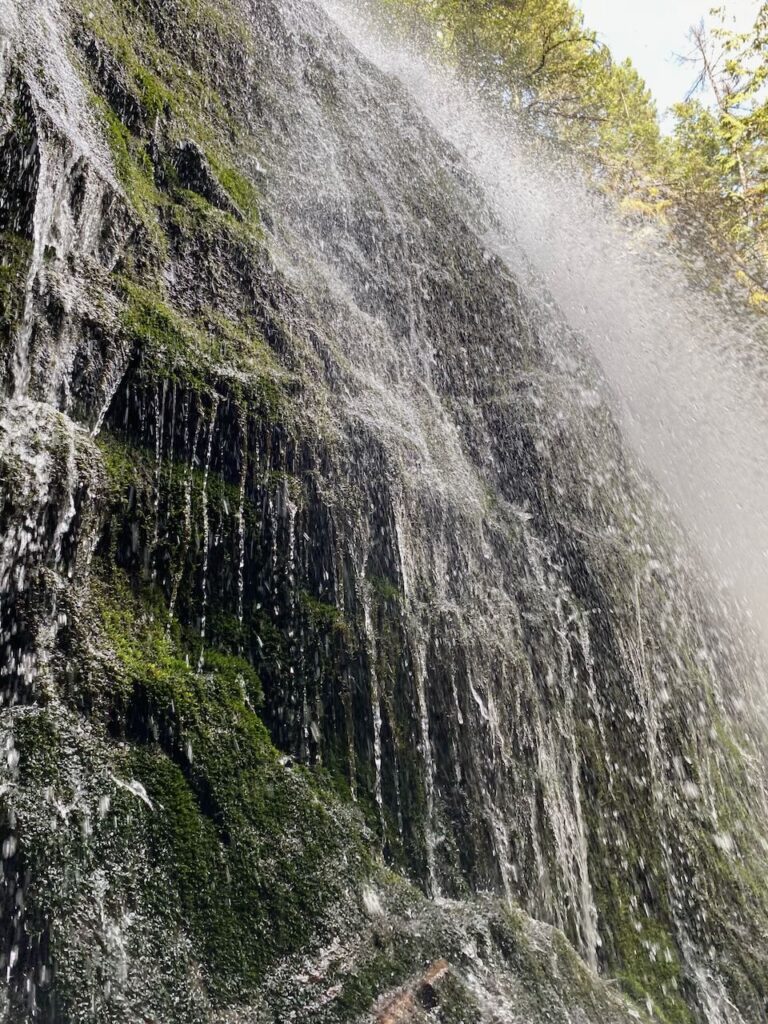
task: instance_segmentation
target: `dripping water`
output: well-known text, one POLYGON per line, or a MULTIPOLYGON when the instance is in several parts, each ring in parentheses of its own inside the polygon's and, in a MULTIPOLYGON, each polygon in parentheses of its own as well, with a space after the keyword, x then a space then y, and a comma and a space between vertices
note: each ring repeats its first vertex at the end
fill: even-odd
POLYGON ((239 650, 242 654, 242 644, 244 613, 244 585, 246 532, 245 531, 245 501, 248 465, 247 431, 245 424, 241 423, 240 473, 237 521, 238 554, 237 559, 237 600, 238 640, 239 650))
POLYGON ((371 616, 370 599, 364 572, 359 571, 357 575, 357 585, 362 603, 364 628, 369 680, 371 713, 373 734, 374 774, 374 796, 379 816, 383 839, 386 840, 386 825, 384 814, 382 783, 382 745, 381 732, 382 728, 381 697, 377 668, 376 639, 371 616))
POLYGON ((170 636, 179 590, 184 573, 187 554, 190 545, 192 526, 192 505, 193 477, 202 420, 201 416, 197 415, 191 450, 189 446, 191 403, 188 393, 184 400, 184 451, 190 450, 189 461, 186 468, 184 492, 183 533, 179 547, 177 567, 174 573, 170 597, 166 630, 166 634, 170 636))
POLYGON ((530 296, 538 296, 543 310, 554 302, 571 327, 588 340, 612 388, 626 433, 663 488, 718 579, 735 593, 756 629, 768 630, 768 422, 765 390, 768 380, 764 330, 758 318, 729 310, 692 284, 666 240, 658 232, 630 233, 603 200, 589 189, 578 168, 561 154, 542 148, 465 80, 388 35, 380 20, 369 17, 376 4, 348 5, 342 0, 325 0, 323 6, 354 45, 380 69, 397 78, 426 118, 458 152, 481 184, 498 220, 484 239, 490 251, 500 254, 530 296))
POLYGON ((201 645, 198 663, 198 673, 202 672, 204 664, 208 598, 208 570, 209 560, 210 530, 208 500, 208 485, 215 425, 218 408, 218 400, 214 399, 208 430, 208 436, 202 486, 202 495, 201 499, 203 526, 203 557, 201 595, 200 641, 201 645))

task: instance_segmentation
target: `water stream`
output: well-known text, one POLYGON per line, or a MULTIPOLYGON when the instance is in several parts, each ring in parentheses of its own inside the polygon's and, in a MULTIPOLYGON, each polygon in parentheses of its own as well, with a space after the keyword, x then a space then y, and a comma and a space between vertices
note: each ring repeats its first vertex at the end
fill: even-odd
MULTIPOLYGON (((563 158, 524 136, 463 80, 390 37, 359 3, 263 0, 240 11, 260 59, 227 77, 231 119, 242 118, 242 174, 258 166, 259 232, 199 195, 162 177, 192 125, 157 125, 129 141, 152 171, 157 230, 148 231, 116 180, 80 75, 90 53, 69 59, 69 23, 53 0, 38 21, 0 0, 9 39, 63 87, 34 92, 34 133, 41 152, 27 237, 30 255, 0 425, 2 670, 6 750, 23 741, 25 720, 48 716, 64 736, 61 772, 85 807, 131 795, 125 830, 97 849, 79 832, 65 848, 46 806, 54 787, 18 773, 39 754, 34 735, 1 784, 39 856, 53 860, 72 913, 50 912, 55 928, 96 963, 108 948, 116 999, 145 1000, 144 926, 172 956, 171 927, 190 969, 170 992, 201 992, 206 946, 176 902, 132 922, 123 909, 141 903, 147 863, 169 843, 155 831, 175 799, 212 854, 184 890, 205 921, 214 903, 238 956, 251 952, 236 919, 284 886, 290 911, 300 878, 288 874, 314 820, 363 821, 371 871, 398 871, 423 901, 406 930, 440 918, 447 935, 474 900, 459 953, 487 1019, 515 1020, 520 986, 487 967, 490 902, 517 914, 550 965, 562 931, 591 971, 630 977, 647 1008, 692 1006, 706 1024, 764 1020, 732 1006, 757 1005, 765 919, 754 880, 768 870, 763 664, 757 649, 768 619, 768 460, 764 362, 758 329, 698 292, 657 232, 627 230, 563 158), (309 785, 322 764, 337 788, 266 819, 283 786, 309 785), (167 801, 152 789, 164 771, 176 787, 167 801), (108 909, 102 895, 116 876, 117 895, 108 909), (255 863, 255 888, 236 888, 255 863), (232 770, 215 759, 233 746, 232 770), (146 656, 154 686, 139 677, 146 656)), ((346 948, 352 902, 372 919, 373 947, 390 941, 383 898, 340 897, 319 930, 346 948)), ((11 863, 7 893, 22 931, 24 868, 11 863)), ((113 990, 87 981, 76 997, 108 1005, 113 990)), ((175 868, 156 880, 162 898, 175 899, 175 868)), ((340 966, 322 996, 330 1007, 345 979, 340 966)), ((13 961, 18 1000, 34 988, 13 961)), ((147 966, 159 991, 172 967, 147 966)), ((314 895, 296 897, 302 914, 315 912, 314 895)), ((330 830, 310 868, 324 867, 330 830)), ((366 945, 355 933, 346 968, 366 945)), ((27 970, 50 971, 47 950, 27 970)))
POLYGON ((543 307, 553 304, 591 347, 615 394, 627 436, 660 482, 718 576, 740 595, 757 629, 768 630, 768 426, 765 399, 767 375, 765 327, 758 318, 740 316, 694 286, 659 229, 626 230, 608 204, 588 186, 578 167, 565 156, 534 142, 468 83, 405 44, 396 44, 372 15, 373 5, 350 5, 331 0, 323 5, 347 37, 380 69, 398 80, 432 125, 452 144, 481 183, 498 220, 485 235, 489 248, 500 254, 530 296, 537 295, 543 307))

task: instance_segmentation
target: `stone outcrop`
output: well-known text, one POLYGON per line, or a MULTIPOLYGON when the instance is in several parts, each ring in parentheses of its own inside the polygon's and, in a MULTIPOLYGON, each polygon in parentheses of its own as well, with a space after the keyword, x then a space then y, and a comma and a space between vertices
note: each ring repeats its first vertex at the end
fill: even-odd
POLYGON ((492 216, 456 156, 410 108, 400 89, 370 68, 308 1, 237 0, 224 6, 186 0, 45 0, 39 12, 4 0, 0 75, 0 301, 4 407, 0 427, 0 647, 4 928, 0 948, 7 1020, 291 1021, 399 1019, 564 1021, 765 1021, 768 991, 765 799, 761 732, 745 699, 757 669, 687 568, 683 543, 652 488, 625 451, 594 365, 564 328, 525 294, 482 240, 492 216))

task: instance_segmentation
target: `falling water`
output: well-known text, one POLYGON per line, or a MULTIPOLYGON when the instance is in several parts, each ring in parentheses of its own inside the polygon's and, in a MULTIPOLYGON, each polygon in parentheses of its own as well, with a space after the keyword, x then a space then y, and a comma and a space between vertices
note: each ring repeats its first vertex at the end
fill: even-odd
POLYGON ((190 451, 189 461, 185 471, 184 492, 183 531, 178 556, 178 565, 173 577, 168 613, 167 626, 167 633, 170 635, 177 601, 183 575, 186 555, 190 543, 192 527, 192 500, 194 476, 194 468, 197 457, 197 451, 202 419, 197 416, 191 450, 189 446, 190 411, 190 402, 187 396, 184 402, 184 445, 186 450, 190 451))
POLYGON ((768 629, 768 425, 765 396, 766 368, 764 330, 756 320, 728 313, 708 295, 694 288, 659 231, 631 232, 621 225, 603 199, 590 190, 572 161, 534 143, 462 79, 407 46, 393 43, 379 21, 365 16, 375 5, 354 5, 328 0, 323 7, 367 58, 403 84, 413 101, 481 181, 498 220, 485 237, 489 250, 500 254, 530 295, 538 294, 543 307, 554 302, 571 327, 587 339, 613 389, 628 437, 656 476, 719 578, 737 593, 757 628, 768 629))
POLYGON ((387 834, 383 812, 382 781, 382 751, 381 734, 382 726, 381 703, 376 664, 376 641, 371 618, 370 603, 364 574, 359 572, 357 582, 363 606, 364 626, 367 655, 369 660, 371 713, 373 736, 374 781, 374 796, 380 818, 382 833, 387 834))
MULTIPOLYGON (((651 878, 645 857, 632 863, 627 808, 648 801, 654 823, 648 836, 670 897, 670 930, 679 949, 692 950, 687 936, 703 915, 698 895, 706 882, 687 873, 687 794, 678 710, 686 708, 685 743, 702 743, 714 734, 713 718, 740 704, 743 689, 759 696, 761 671, 735 669, 741 631, 708 628, 720 596, 707 574, 731 586, 757 625, 765 596, 760 495, 766 485, 759 366, 740 406, 734 396, 759 343, 706 299, 698 297, 656 235, 632 236, 560 157, 536 147, 453 75, 386 37, 356 9, 333 2, 321 4, 363 57, 347 64, 336 38, 304 3, 287 13, 297 38, 312 24, 338 77, 322 105, 295 73, 303 107, 272 188, 281 212, 274 233, 279 265, 331 327, 331 350, 344 372, 338 403, 345 432, 359 439, 355 452, 384 450, 397 478, 393 493, 371 474, 368 494, 377 530, 391 538, 410 660, 410 695, 423 794, 424 879, 434 894, 450 888, 451 842, 471 844, 475 886, 494 886, 569 932, 587 963, 600 964, 613 927, 603 917, 606 858, 629 878, 628 916, 640 936, 651 913, 635 875, 651 878), (668 506, 706 555, 708 572, 699 573, 668 506), (443 221, 432 203, 436 189, 462 196, 443 221), (616 412, 640 459, 624 455, 614 425, 616 412), (484 270, 462 251, 461 229, 478 245, 484 270), (513 315, 499 314, 495 284, 512 298, 513 315), (701 616, 693 596, 700 585, 711 609, 701 616), (667 499, 649 485, 640 464, 653 472, 667 499), (329 103, 343 86, 346 108, 329 103), (598 807, 589 779, 601 778, 598 807)), ((716 776, 698 797, 715 823, 716 776)), ((385 751, 374 744, 372 775, 387 774, 385 751)), ((752 781, 764 801, 763 770, 756 763, 752 781)), ((368 695, 379 704, 380 680, 368 676, 368 695)), ((654 941, 642 938, 649 959, 656 957, 654 941)), ((717 981, 700 998, 717 999, 717 981)))
MULTIPOLYGON (((155 434, 155 458, 153 510, 154 520, 152 542, 147 552, 147 558, 151 559, 158 545, 160 522, 161 476, 163 460, 163 451, 167 386, 167 380, 163 380, 162 389, 158 386, 154 398, 155 434)), ((153 581, 156 575, 156 567, 153 565, 152 574, 153 581)), ((173 431, 171 431, 171 439, 173 436, 173 431)))
POLYGON ((218 409, 218 401, 214 399, 208 430, 208 436, 203 476, 201 501, 203 522, 203 555, 201 595, 200 641, 201 645, 198 663, 198 672, 202 672, 204 664, 208 599, 208 571, 210 552, 210 529, 208 499, 208 483, 210 471, 213 441, 218 409))
POLYGON ((244 616, 244 592, 245 548, 246 537, 245 528, 245 500, 248 471, 248 460, 247 435, 244 424, 240 424, 242 435, 240 455, 240 474, 238 498, 237 523, 237 542, 238 546, 237 567, 237 609, 238 631, 238 645, 240 649, 242 642, 242 631, 244 616))
POLYGON ((429 712, 426 693, 427 677, 426 653, 423 642, 418 644, 414 666, 415 683, 417 696, 417 710, 419 725, 421 754, 423 759, 426 803, 425 828, 426 858, 430 892, 434 895, 439 895, 440 888, 435 865, 435 849, 436 837, 434 823, 434 797, 435 773, 429 725, 429 712))
MULTIPOLYGON (((120 316, 126 297, 113 269, 145 266, 147 242, 117 191, 71 69, 60 78, 73 100, 63 114, 38 96, 41 131, 63 177, 87 171, 86 215, 77 228, 51 164, 37 185, 35 217, 58 247, 28 278, 16 382, 30 391, 31 416, 16 405, 0 419, 0 462, 18 475, 4 494, 0 579, 15 616, 33 570, 43 580, 34 636, 3 629, 3 673, 25 678, 45 664, 52 700, 19 711, 50 716, 62 734, 60 774, 86 809, 75 853, 61 853, 63 830, 39 848, 72 883, 79 910, 54 924, 114 963, 115 999, 144 1007, 135 929, 153 929, 171 958, 170 928, 188 945, 179 987, 198 989, 207 955, 173 904, 159 926, 148 909, 132 927, 119 908, 141 902, 148 855, 165 850, 166 804, 140 782, 118 782, 137 742, 153 748, 141 764, 184 755, 182 786, 200 783, 189 814, 215 812, 219 912, 260 905, 240 883, 253 865, 261 892, 277 893, 307 841, 314 811, 279 797, 280 787, 313 777, 293 761, 321 762, 348 785, 374 861, 380 855, 435 899, 413 898, 427 915, 468 919, 449 954, 468 971, 486 1019, 528 1019, 506 974, 489 968, 489 914, 467 910, 480 892, 501 916, 519 912, 543 962, 555 964, 560 927, 588 965, 604 972, 637 971, 640 992, 666 993, 647 974, 661 957, 711 1024, 745 1020, 725 1007, 741 970, 744 1005, 753 994, 741 954, 765 920, 744 877, 762 872, 766 790, 759 743, 739 696, 761 676, 718 619, 719 600, 691 567, 686 543, 640 463, 651 469, 718 576, 732 585, 756 622, 768 602, 761 372, 742 372, 758 342, 689 288, 671 254, 659 252, 655 235, 630 236, 560 158, 536 148, 457 78, 372 30, 359 9, 300 0, 242 4, 242 20, 263 50, 259 73, 227 111, 247 110, 257 126, 263 227, 253 253, 242 243, 249 226, 209 209, 204 246, 174 216, 189 199, 156 176, 175 229, 156 287, 158 304, 201 331, 213 314, 257 319, 296 387, 251 393, 251 375, 179 350, 168 417, 168 377, 120 316), (284 807, 274 833, 228 797, 216 808, 203 744, 180 751, 176 740, 192 727, 171 705, 165 725, 139 705, 131 723, 114 720, 120 744, 84 711, 78 684, 60 666, 77 656, 110 704, 120 654, 96 607, 103 580, 76 579, 78 546, 90 553, 101 536, 98 568, 137 580, 140 559, 169 567, 152 596, 168 602, 168 633, 189 667, 208 650, 250 658, 263 683, 266 721, 286 758, 268 760, 269 781, 256 802, 284 807), (105 791, 134 797, 131 871, 102 862, 90 838, 105 791), (98 477, 116 441, 136 454, 140 485, 117 501, 98 477), (77 393, 74 369, 90 341, 77 330, 93 321, 104 331, 103 364, 77 393), (61 300, 63 328, 40 335, 48 295, 61 300), (105 299, 96 306, 86 285, 92 256, 105 299), (615 421, 615 407, 637 452, 627 453, 615 421), (310 629, 303 612, 324 604, 310 629), (104 878, 116 889, 106 912, 104 878)), ((389 985, 387 902, 366 886, 361 899, 389 985)), ((368 940, 354 931, 354 950, 318 983, 331 1005, 368 940)), ((49 819, 37 774, 26 783, 27 833, 36 836, 49 819)), ((145 158, 168 160, 182 128, 170 108, 145 158)), ((318 929, 338 947, 351 919, 342 905, 318 929)), ((55 0, 44 0, 36 56, 60 19, 55 0)), ((216 706, 217 745, 248 737, 216 706)), ((18 797, 13 729, 7 732, 9 800, 18 797)), ((63 21, 45 72, 67 61, 63 21)), ((408 909, 406 930, 420 942, 422 913, 408 909)), ((243 788, 251 787, 249 751, 243 750, 243 788)), ((341 880, 357 900, 347 860, 341 880)), ((207 676, 194 689, 204 704, 207 676)))

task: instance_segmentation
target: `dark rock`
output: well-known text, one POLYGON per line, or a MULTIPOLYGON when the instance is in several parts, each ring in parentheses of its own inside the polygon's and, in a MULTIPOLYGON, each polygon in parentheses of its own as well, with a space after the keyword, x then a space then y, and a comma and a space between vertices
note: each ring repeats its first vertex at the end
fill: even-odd
POLYGON ((177 173, 179 185, 202 196, 207 202, 221 210, 231 214, 241 221, 245 218, 226 191, 217 180, 206 158, 198 146, 189 139, 178 144, 172 155, 172 163, 177 173))
MULTIPOLYGON (((709 983, 760 1024, 767 991, 765 869, 756 732, 733 698, 754 678, 748 656, 718 627, 719 613, 679 556, 674 528, 626 450, 607 406, 582 407, 576 385, 595 389, 596 370, 578 339, 549 322, 483 242, 491 214, 454 154, 409 106, 403 92, 361 60, 312 3, 234 0, 232 11, 177 1, 98 0, 107 24, 124 26, 125 67, 105 38, 75 40, 91 69, 89 84, 43 123, 32 100, 35 70, 7 80, 2 160, 5 231, 16 232, 13 267, 4 238, 3 340, 22 386, 0 415, 1 817, 10 836, 1 906, 9 920, 0 953, 12 1020, 153 1020, 187 1024, 289 1020, 337 1024, 385 1011, 433 1020, 627 1023, 636 1013, 577 957, 574 947, 671 1021, 705 1020, 709 983), (90 122, 90 87, 110 104, 111 168, 90 122), (221 183, 239 197, 263 196, 265 238, 221 183), (47 146, 49 176, 41 181, 40 146, 47 146), (37 203, 42 237, 32 253, 37 203)), ((45 50, 33 8, 18 3, 28 49, 45 50)))
POLYGON ((107 45, 94 36, 90 36, 82 45, 87 59, 100 86, 105 98, 120 120, 130 132, 137 135, 142 133, 145 127, 145 112, 139 99, 135 94, 125 71, 107 45))
POLYGON ((0 142, 0 232, 9 232, 31 241, 34 237, 34 226, 33 222, 40 170, 39 142, 35 107, 29 87, 23 80, 12 74, 6 97, 12 109, 12 118, 10 127, 0 142))

